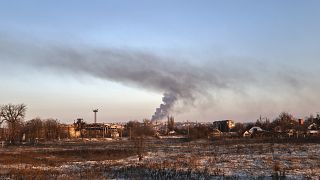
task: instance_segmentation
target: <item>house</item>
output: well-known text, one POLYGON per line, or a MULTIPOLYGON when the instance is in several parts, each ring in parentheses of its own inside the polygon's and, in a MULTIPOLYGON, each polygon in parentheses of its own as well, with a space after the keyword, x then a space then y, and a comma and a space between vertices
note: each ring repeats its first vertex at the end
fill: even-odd
POLYGON ((213 138, 220 138, 222 136, 222 132, 218 129, 214 129, 210 134, 209 136, 213 138))
POLYGON ((308 130, 307 133, 307 135, 312 136, 319 136, 320 134, 319 130, 308 130))
POLYGON ((294 137, 292 136, 296 135, 296 130, 294 129, 288 129, 286 132, 289 138, 290 137, 294 137))
POLYGON ((245 131, 242 135, 244 137, 251 137, 251 133, 249 131, 245 131))
POLYGON ((263 129, 257 126, 255 126, 251 128, 247 131, 251 134, 252 134, 256 132, 260 132, 265 131, 263 129))
POLYGON ((264 132, 265 132, 263 129, 257 126, 255 126, 246 131, 241 135, 244 137, 251 137, 255 135, 260 134, 260 135, 264 132))
POLYGON ((299 125, 303 125, 304 123, 304 119, 298 119, 298 123, 299 125))
POLYGON ((317 130, 318 129, 318 125, 315 123, 313 123, 308 126, 308 130, 317 130))
POLYGON ((244 132, 243 136, 246 137, 259 138, 272 137, 273 135, 273 133, 269 131, 263 130, 261 127, 255 126, 253 127, 248 130, 246 131, 248 132, 244 132))

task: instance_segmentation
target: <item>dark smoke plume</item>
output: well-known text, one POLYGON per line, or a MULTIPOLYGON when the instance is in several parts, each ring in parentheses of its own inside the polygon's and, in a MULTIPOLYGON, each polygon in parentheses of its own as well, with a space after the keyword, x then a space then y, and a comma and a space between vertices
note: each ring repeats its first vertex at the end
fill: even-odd
MULTIPOLYGON (((184 104, 193 104, 198 97, 209 97, 211 90, 229 89, 237 91, 241 91, 242 87, 252 84, 257 80, 253 74, 265 73, 265 77, 269 77, 267 73, 260 69, 253 63, 248 63, 244 60, 238 63, 235 61, 227 65, 216 63, 193 64, 177 59, 166 58, 150 53, 127 49, 101 48, 83 46, 51 45, 47 43, 37 43, 29 41, 24 42, 0 36, 0 59, 4 63, 22 64, 42 69, 54 71, 56 73, 71 73, 77 75, 87 74, 96 77, 121 83, 127 85, 147 89, 161 93, 164 93, 163 102, 156 110, 151 120, 160 120, 167 116, 173 109, 177 101, 181 101, 184 104), (257 68, 259 73, 255 72, 257 68)), ((264 84, 266 79, 261 79, 264 84)))
POLYGON ((164 97, 162 98, 163 104, 161 104, 159 108, 156 108, 156 110, 151 120, 153 121, 160 120, 164 119, 169 114, 171 109, 173 108, 174 104, 177 99, 177 95, 171 92, 172 93, 164 93, 164 97))
POLYGON ((3 62, 18 64, 23 64, 38 68, 54 71, 60 73, 87 74, 104 79, 122 83, 122 84, 134 86, 162 93, 164 93, 163 102, 153 115, 151 120, 160 120, 167 116, 173 108, 177 100, 181 101, 185 104, 192 104, 199 94, 206 95, 209 87, 222 87, 226 86, 226 80, 231 77, 225 76, 221 78, 218 71, 209 65, 203 66, 195 66, 185 62, 180 62, 175 59, 165 58, 149 53, 132 50, 115 49, 109 48, 77 47, 72 47, 61 45, 35 44, 35 43, 15 41, 8 38, 0 38, 0 56, 3 62))

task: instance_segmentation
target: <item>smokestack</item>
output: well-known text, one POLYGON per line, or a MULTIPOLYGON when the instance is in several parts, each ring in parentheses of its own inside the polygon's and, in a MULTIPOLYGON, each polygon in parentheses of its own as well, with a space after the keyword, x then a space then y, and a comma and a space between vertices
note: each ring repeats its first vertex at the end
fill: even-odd
POLYGON ((97 123, 97 115, 96 115, 98 111, 98 109, 95 109, 93 110, 94 114, 94 123, 97 123))

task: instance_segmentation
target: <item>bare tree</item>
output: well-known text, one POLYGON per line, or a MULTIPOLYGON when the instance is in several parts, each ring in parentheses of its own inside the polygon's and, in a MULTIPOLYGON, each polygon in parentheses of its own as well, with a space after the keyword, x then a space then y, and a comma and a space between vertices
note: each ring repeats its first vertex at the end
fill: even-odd
POLYGON ((12 144, 13 143, 21 137, 19 137, 20 133, 20 130, 22 126, 23 120, 25 116, 26 110, 26 105, 22 104, 18 104, 16 105, 12 104, 9 104, 1 106, 0 111, 0 117, 2 117, 2 119, 0 123, 7 122, 9 131, 9 140, 12 144))
POLYGON ((86 126, 86 124, 82 118, 78 118, 77 120, 78 121, 74 123, 75 130, 80 132, 80 135, 82 139, 84 137, 84 133, 83 132, 86 126))
POLYGON ((147 136, 154 136, 155 132, 152 126, 152 124, 150 120, 146 120, 146 118, 142 123, 135 121, 129 121, 126 126, 127 126, 127 130, 131 131, 129 133, 131 137, 131 140, 133 140, 135 149, 139 159, 139 161, 141 161, 144 155, 147 144, 145 142, 147 136))
POLYGON ((43 122, 44 130, 44 135, 46 140, 54 140, 59 138, 61 129, 60 130, 60 125, 58 121, 59 120, 52 119, 48 119, 43 122))
POLYGON ((152 123, 148 120, 144 120, 143 124, 137 121, 129 121, 126 126, 127 131, 131 131, 126 133, 126 134, 131 135, 133 139, 137 137, 143 137, 150 136, 154 136, 155 132, 152 126, 152 123))
POLYGON ((174 117, 173 116, 169 117, 168 115, 168 124, 167 122, 168 126, 168 131, 173 131, 175 126, 174 117))
POLYGON ((37 139, 42 138, 44 137, 43 128, 43 123, 41 119, 40 118, 36 118, 31 120, 30 120, 25 123, 25 125, 24 130, 26 135, 26 139, 27 139, 32 142, 35 142, 37 139))
POLYGON ((272 123, 275 128, 276 126, 280 127, 282 131, 286 131, 286 130, 294 128, 298 123, 298 122, 294 120, 294 117, 290 114, 286 112, 282 112, 279 116, 279 117, 275 119, 272 123))

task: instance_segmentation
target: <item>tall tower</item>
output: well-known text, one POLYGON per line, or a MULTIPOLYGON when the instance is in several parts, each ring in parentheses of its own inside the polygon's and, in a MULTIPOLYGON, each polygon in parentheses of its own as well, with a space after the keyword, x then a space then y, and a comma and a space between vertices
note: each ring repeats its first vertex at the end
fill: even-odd
POLYGON ((97 123, 97 115, 98 109, 95 109, 93 110, 94 114, 94 123, 97 123))

